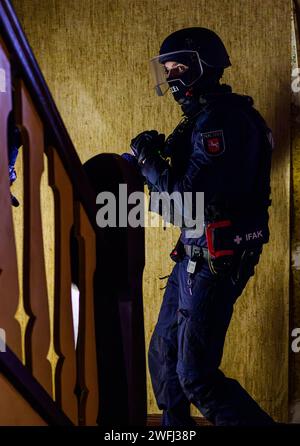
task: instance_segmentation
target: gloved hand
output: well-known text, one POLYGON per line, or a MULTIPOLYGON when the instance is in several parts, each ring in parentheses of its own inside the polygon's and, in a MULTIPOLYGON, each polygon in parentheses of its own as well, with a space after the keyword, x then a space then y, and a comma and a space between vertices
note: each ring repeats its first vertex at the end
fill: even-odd
POLYGON ((132 138, 130 146, 133 153, 137 160, 139 165, 144 163, 144 162, 149 155, 158 154, 161 149, 163 148, 165 140, 165 134, 160 134, 155 130, 151 130, 149 131, 145 131, 139 134, 133 139, 132 138))

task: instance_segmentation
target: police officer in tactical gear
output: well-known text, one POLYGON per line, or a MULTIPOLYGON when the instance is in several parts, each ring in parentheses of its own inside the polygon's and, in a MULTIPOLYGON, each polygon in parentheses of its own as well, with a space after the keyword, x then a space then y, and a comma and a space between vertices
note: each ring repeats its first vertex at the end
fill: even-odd
POLYGON ((194 404, 205 417, 216 425, 267 425, 275 423, 259 406, 238 382, 225 376, 219 368, 221 361, 225 337, 231 318, 234 304, 253 274, 264 244, 269 240, 268 221, 268 208, 270 204, 270 173, 272 145, 272 135, 264 120, 254 107, 252 98, 234 93, 229 85, 219 83, 224 70, 231 65, 228 54, 220 38, 211 30, 197 27, 177 30, 166 38, 161 46, 159 55, 150 61, 157 94, 161 96, 169 89, 184 113, 183 119, 168 138, 154 130, 143 132, 131 141, 132 152, 150 189, 161 192, 204 192, 205 204, 205 230, 197 237, 189 237, 189 233, 182 226, 180 239, 172 255, 176 263, 168 281, 157 323, 151 339, 149 351, 149 365, 153 387, 159 408, 163 410, 162 425, 167 426, 193 426, 194 422, 190 416, 190 403, 194 404))

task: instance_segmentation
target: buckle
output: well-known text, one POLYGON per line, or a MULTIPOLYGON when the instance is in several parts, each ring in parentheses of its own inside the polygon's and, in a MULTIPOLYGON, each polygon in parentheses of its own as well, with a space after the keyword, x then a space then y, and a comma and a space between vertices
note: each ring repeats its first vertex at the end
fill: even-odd
POLYGON ((191 257, 192 259, 200 257, 204 256, 203 255, 203 251, 201 247, 194 245, 192 245, 191 253, 191 257))
POLYGON ((203 248, 196 245, 184 245, 184 248, 187 255, 193 260, 197 258, 203 257, 203 248))

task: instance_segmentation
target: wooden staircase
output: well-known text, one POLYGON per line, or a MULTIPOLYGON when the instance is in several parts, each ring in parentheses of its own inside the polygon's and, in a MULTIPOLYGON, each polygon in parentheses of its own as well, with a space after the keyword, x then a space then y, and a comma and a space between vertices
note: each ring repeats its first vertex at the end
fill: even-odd
POLYGON ((6 333, 6 352, 0 352, 0 425, 112 425, 122 420, 123 425, 146 425, 146 389, 145 352, 142 299, 142 276, 144 264, 144 233, 142 228, 119 230, 99 229, 96 224, 96 194, 102 190, 116 190, 119 183, 127 183, 129 192, 143 189, 143 184, 133 169, 118 155, 100 155, 91 160, 83 167, 70 138, 9 0, 0 0, 0 327, 6 333), (21 133, 24 172, 22 180, 24 186, 22 234, 23 238, 22 283, 19 283, 15 228, 13 221, 8 174, 8 121, 11 116, 21 133), (43 237, 40 188, 42 172, 48 169, 49 183, 53 191, 55 210, 54 246, 55 258, 54 299, 54 326, 50 327, 49 300, 47 289, 43 237), (80 292, 79 323, 77 347, 74 341, 71 298, 71 283, 76 283, 80 292), (16 316, 22 294, 27 321, 24 334, 16 316), (54 347, 58 360, 53 366, 48 359, 51 332, 53 332, 54 347), (115 268, 113 275, 109 266, 113 258, 115 268))

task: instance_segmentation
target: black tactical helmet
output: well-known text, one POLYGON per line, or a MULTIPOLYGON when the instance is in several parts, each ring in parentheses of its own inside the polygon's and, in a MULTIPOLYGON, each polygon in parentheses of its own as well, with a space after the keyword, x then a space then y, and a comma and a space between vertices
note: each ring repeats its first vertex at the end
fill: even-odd
POLYGON ((223 43, 216 33, 208 29, 199 27, 192 27, 179 30, 169 35, 163 42, 160 49, 159 55, 154 58, 150 62, 155 81, 155 85, 158 95, 162 95, 170 88, 176 100, 183 98, 190 94, 193 89, 201 84, 205 85, 211 81, 217 80, 223 75, 223 70, 231 65, 229 56, 223 43), (167 70, 164 64, 169 61, 179 63, 173 68, 167 70))
POLYGON ((216 33, 208 29, 199 27, 194 27, 192 28, 187 28, 176 31, 167 37, 163 42, 160 49, 160 55, 177 51, 188 50, 197 51, 199 55, 200 60, 209 66, 219 68, 225 68, 231 65, 228 53, 222 41, 216 33))

